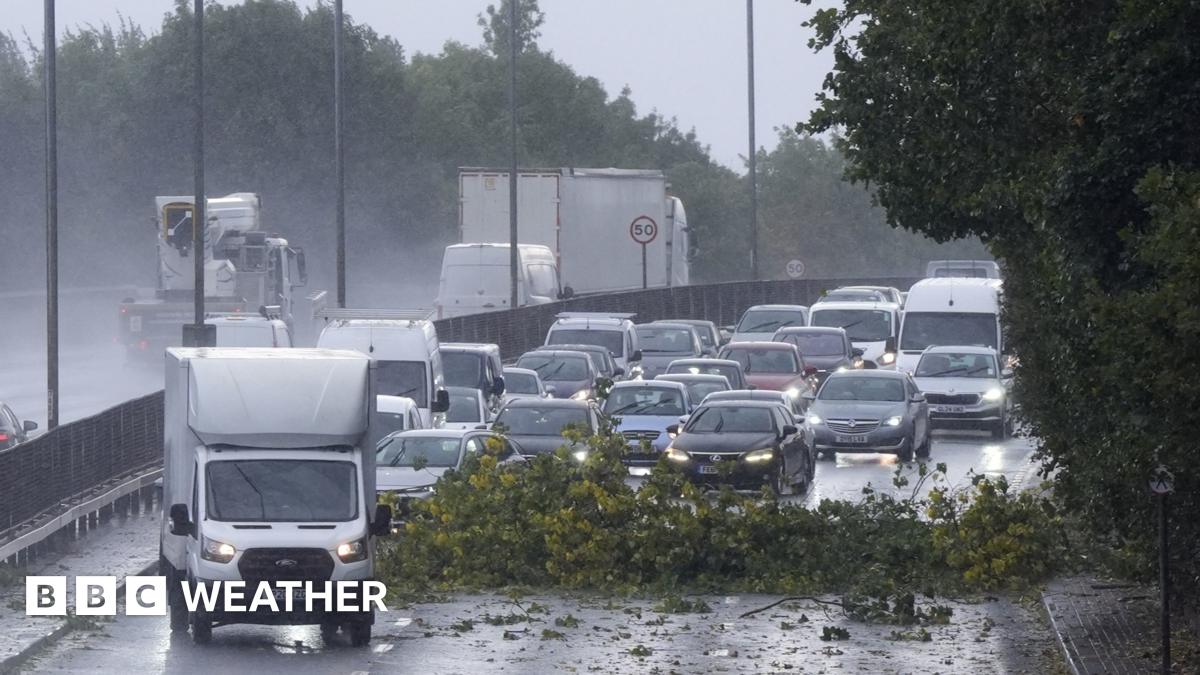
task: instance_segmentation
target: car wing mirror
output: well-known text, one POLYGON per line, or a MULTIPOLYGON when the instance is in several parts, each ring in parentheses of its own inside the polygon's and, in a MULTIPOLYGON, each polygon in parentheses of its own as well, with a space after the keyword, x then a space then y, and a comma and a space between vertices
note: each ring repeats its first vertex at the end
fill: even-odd
POLYGON ((851 355, 856 358, 861 358, 865 352, 862 348, 855 347, 851 349, 851 355))
POLYGON ((1010 379, 1014 377, 1014 371, 1010 368, 1005 368, 1001 370, 1000 375, 1002 379, 1010 379))
POLYGON ((926 401, 925 395, 919 392, 912 395, 911 401, 915 403, 921 403, 926 401))
POLYGON ((504 394, 506 387, 504 379, 502 376, 497 376, 493 379, 492 386, 492 393, 497 396, 501 396, 504 394))
POLYGON ((22 424, 23 431, 30 432, 36 430, 38 426, 37 422, 30 420, 25 420, 22 424))
POLYGON ((172 504, 169 510, 170 534, 178 536, 195 536, 195 528, 189 517, 188 506, 182 503, 172 504))
POLYGON ((377 504, 373 521, 371 525, 371 534, 375 536, 384 536, 390 533, 391 529, 392 513, 390 506, 383 504, 377 504))
POLYGON ((816 367, 810 366, 805 366, 803 373, 806 376, 813 376, 817 374, 818 370, 816 367))
POLYGON ((797 426, 791 425, 786 425, 782 427, 781 433, 781 437, 784 438, 797 434, 798 430, 797 426))
POLYGON ((450 398, 447 390, 443 389, 440 389, 436 392, 434 400, 430 407, 431 413, 443 413, 448 411, 450 407, 450 398))

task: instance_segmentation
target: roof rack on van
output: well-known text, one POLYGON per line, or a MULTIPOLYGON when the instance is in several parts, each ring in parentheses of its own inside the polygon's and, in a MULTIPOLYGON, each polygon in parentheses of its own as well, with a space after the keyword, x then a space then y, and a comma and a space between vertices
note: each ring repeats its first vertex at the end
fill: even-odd
POLYGON ((586 319, 609 319, 632 320, 636 315, 636 313, 606 312, 561 312, 556 314, 556 318, 563 319, 581 318, 586 319))
POLYGON ((361 319, 374 320, 407 320, 411 321, 432 320, 434 314, 432 310, 426 309, 360 309, 338 308, 323 308, 318 312, 314 312, 315 317, 320 318, 327 322, 333 320, 361 319))

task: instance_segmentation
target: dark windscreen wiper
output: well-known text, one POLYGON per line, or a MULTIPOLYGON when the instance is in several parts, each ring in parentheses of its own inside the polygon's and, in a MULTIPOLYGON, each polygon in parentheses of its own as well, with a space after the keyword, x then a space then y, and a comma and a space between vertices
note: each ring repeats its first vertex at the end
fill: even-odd
POLYGON ((772 320, 751 327, 744 330, 738 330, 741 332, 763 332, 769 330, 776 330, 782 327, 793 324, 791 321, 781 323, 774 320, 772 320))
POLYGON ((958 367, 931 373, 926 373, 918 375, 918 377, 940 377, 959 372, 973 372, 971 371, 966 371, 963 367, 958 367))
POLYGON ((239 465, 235 463, 234 467, 243 478, 248 486, 257 494, 260 504, 261 520, 266 520, 265 507, 265 500, 263 495, 260 490, 256 487, 251 479, 247 476, 239 465))

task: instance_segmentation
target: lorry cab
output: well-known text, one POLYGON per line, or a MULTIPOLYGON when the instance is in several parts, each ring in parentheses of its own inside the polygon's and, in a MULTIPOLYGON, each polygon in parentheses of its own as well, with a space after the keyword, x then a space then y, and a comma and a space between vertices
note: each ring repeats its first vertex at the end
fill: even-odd
POLYGON ((984 278, 943 277, 924 279, 913 285, 907 297, 898 342, 897 368, 910 374, 916 367, 924 350, 931 346, 962 346, 985 347, 995 350, 1002 355, 1006 353, 1000 322, 1000 308, 1002 297, 1002 285, 998 279, 984 278))
POLYGON ((171 627, 175 632, 190 629, 197 644, 209 641, 213 627, 235 623, 286 624, 319 624, 327 640, 341 627, 355 645, 365 645, 370 639, 374 608, 351 611, 317 602, 310 608, 296 589, 308 582, 317 590, 327 582, 368 582, 373 579, 374 537, 390 531, 390 510, 375 505, 375 448, 366 444, 374 365, 364 355, 344 350, 238 348, 172 349, 166 350, 163 493, 160 571, 167 579, 171 627), (279 606, 232 612, 225 594, 231 583, 244 583, 245 607, 265 582, 279 606), (206 588, 223 601, 189 608, 185 589, 206 588), (297 610, 290 612, 277 608, 287 601, 297 610))
POLYGON ((449 399, 445 389, 442 362, 437 335, 433 324, 426 313, 398 310, 323 309, 319 314, 328 321, 318 337, 317 348, 356 350, 377 362, 376 378, 378 394, 412 398, 420 410, 423 425, 427 428, 437 426, 449 406, 449 399))
POLYGON ((503 366, 498 345, 485 343, 441 343, 439 348, 445 382, 448 387, 467 387, 479 390, 483 394, 489 411, 494 414, 499 410, 504 400, 505 382, 503 376, 503 366))
POLYGON ((893 368, 896 361, 895 346, 903 315, 900 305, 890 302, 822 301, 811 306, 809 326, 843 328, 849 337, 853 347, 860 350, 864 366, 868 368, 893 368))
MULTIPOLYGON (((505 243, 465 243, 448 246, 444 254, 438 294, 435 304, 438 319, 481 313, 509 308, 511 279, 510 245, 505 243)), ((555 301, 564 295, 560 285, 557 259, 552 250, 542 245, 520 244, 518 248, 518 306, 540 305, 555 301)))
POLYGON ((548 330, 545 345, 587 344, 606 347, 628 379, 637 379, 640 375, 640 364, 642 354, 635 326, 632 321, 634 314, 626 313, 563 312, 556 315, 556 320, 548 330))

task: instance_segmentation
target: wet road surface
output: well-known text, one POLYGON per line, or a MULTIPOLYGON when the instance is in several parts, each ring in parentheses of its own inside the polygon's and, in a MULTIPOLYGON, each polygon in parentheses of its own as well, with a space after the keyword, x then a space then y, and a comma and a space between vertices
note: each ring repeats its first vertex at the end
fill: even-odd
MULTIPOLYGON (((743 620, 739 614, 772 602, 777 596, 704 597, 711 610, 702 614, 660 614, 651 610, 656 600, 605 600, 556 596, 523 598, 526 610, 535 602, 547 608, 509 625, 488 625, 483 617, 523 614, 510 600, 492 595, 457 595, 440 602, 393 608, 379 619, 370 648, 350 648, 342 635, 332 646, 323 643, 315 626, 288 627, 232 626, 216 628, 211 646, 194 646, 187 635, 171 635, 165 617, 117 617, 93 631, 75 633, 28 664, 29 672, 158 672, 359 673, 424 672, 451 673, 506 672, 684 672, 1045 673, 1056 652, 1050 634, 1034 612, 1007 600, 953 603, 954 614, 949 625, 928 627, 929 642, 911 629, 854 623, 814 606, 784 605, 743 620), (821 641, 823 626, 843 626, 851 633, 847 641, 821 641)), ((949 484, 967 487, 972 472, 1006 476, 1016 485, 1037 483, 1030 443, 1021 437, 995 443, 982 434, 937 435, 929 463, 946 463, 949 484)), ((796 499, 813 505, 823 498, 860 499, 865 484, 898 495, 909 495, 917 481, 915 463, 900 467, 912 484, 897 491, 891 483, 898 464, 893 456, 844 455, 820 462, 812 489, 796 499)))

